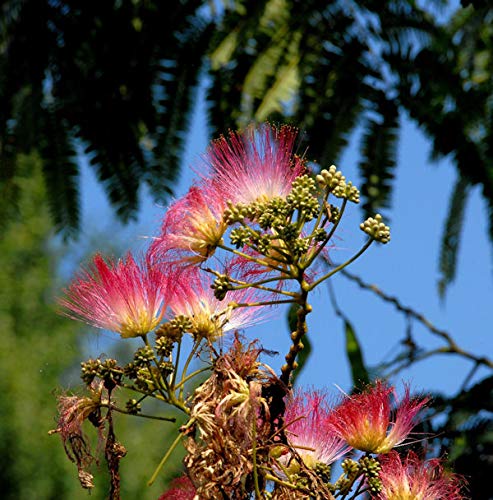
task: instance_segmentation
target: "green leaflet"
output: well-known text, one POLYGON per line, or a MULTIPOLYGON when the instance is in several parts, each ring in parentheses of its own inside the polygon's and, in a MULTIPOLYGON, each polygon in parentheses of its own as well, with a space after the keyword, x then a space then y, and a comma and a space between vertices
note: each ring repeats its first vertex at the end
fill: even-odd
POLYGON ((454 188, 450 201, 447 219, 441 241, 439 264, 441 276, 438 285, 438 291, 441 298, 444 299, 447 287, 455 278, 458 253, 460 242, 460 236, 463 225, 469 189, 469 182, 463 177, 459 177, 454 188))
POLYGON ((370 383, 368 372, 363 359, 363 354, 353 326, 347 319, 344 319, 346 343, 346 351, 351 368, 352 377, 354 388, 370 383))

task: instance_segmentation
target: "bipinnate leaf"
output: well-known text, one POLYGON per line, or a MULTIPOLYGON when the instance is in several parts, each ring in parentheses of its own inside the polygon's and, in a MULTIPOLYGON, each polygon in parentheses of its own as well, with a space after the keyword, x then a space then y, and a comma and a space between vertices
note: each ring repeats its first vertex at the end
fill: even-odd
POLYGON ((344 323, 346 344, 346 351, 351 369, 353 385, 356 388, 369 383, 369 375, 364 362, 363 355, 360 344, 355 331, 351 323, 346 319, 344 319, 344 323))

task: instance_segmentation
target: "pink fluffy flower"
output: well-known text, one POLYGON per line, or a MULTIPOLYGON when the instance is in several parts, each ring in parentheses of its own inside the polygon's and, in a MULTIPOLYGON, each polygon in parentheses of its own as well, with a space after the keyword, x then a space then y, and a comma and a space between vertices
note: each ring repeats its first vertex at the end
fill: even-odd
POLYGON ((171 289, 168 285, 168 280, 157 268, 150 266, 148 262, 138 265, 130 254, 125 259, 115 262, 110 260, 106 261, 99 254, 94 257, 89 268, 80 272, 65 292, 66 297, 59 300, 59 304, 65 309, 64 314, 75 319, 83 321, 98 328, 111 330, 119 333, 124 338, 140 336, 148 333, 158 325, 163 315, 165 306, 171 294, 171 289))
POLYGON ((284 420, 286 427, 286 433, 289 443, 298 453, 307 467, 313 468, 318 463, 330 464, 339 458, 350 450, 345 441, 338 436, 328 424, 328 417, 330 410, 325 393, 318 391, 297 391, 287 402, 284 420))
POLYGON ((214 341, 227 331, 243 328, 259 322, 265 313, 264 308, 250 307, 233 307, 232 304, 241 303, 247 303, 256 300, 256 290, 246 289, 228 292, 225 299, 221 301, 216 298, 211 287, 212 279, 210 275, 196 268, 188 268, 181 271, 170 272, 175 285, 174 295, 169 304, 170 308, 175 316, 181 315, 186 316, 190 319, 194 336, 208 339, 214 341))
POLYGON ((375 385, 368 388, 362 393, 345 397, 341 404, 333 410, 330 419, 333 429, 352 447, 366 452, 382 454, 387 453, 405 440, 417 422, 417 415, 427 402, 429 398, 411 399, 409 393, 409 388, 406 388, 404 397, 394 410, 396 395, 394 388, 378 380, 375 385))
POLYGON ((459 477, 444 470, 440 460, 436 459, 425 461, 421 460, 415 453, 411 452, 402 460, 397 452, 393 451, 387 455, 380 458, 381 470, 379 474, 382 484, 382 489, 376 498, 383 500, 459 500, 463 498, 461 491, 462 482, 459 477))
POLYGON ((196 494, 196 490, 191 481, 187 476, 183 476, 175 479, 171 482, 171 488, 161 495, 158 500, 193 500, 196 494))
POLYGON ((167 211, 162 224, 161 234, 156 238, 150 249, 150 254, 155 261, 177 262, 189 265, 203 262, 214 253, 216 247, 220 242, 227 227, 223 220, 223 214, 225 207, 225 203, 221 195, 214 191, 212 187, 204 184, 200 187, 194 185, 186 195, 173 203, 167 211))
POLYGON ((286 125, 279 128, 266 124, 257 128, 250 127, 241 132, 230 132, 228 138, 222 136, 211 144, 206 159, 212 170, 211 177, 215 187, 222 195, 224 200, 230 200, 233 204, 240 203, 249 204, 256 201, 265 201, 277 197, 285 197, 290 193, 293 180, 304 173, 305 169, 302 159, 292 154, 297 131, 295 128, 286 125))

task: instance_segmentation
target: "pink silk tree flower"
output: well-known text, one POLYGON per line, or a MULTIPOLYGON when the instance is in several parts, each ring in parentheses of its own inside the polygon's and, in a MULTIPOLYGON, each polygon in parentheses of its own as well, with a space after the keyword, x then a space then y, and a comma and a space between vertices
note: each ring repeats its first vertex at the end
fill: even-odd
POLYGON ((296 391, 292 397, 287 400, 286 409, 284 417, 288 442, 298 453, 307 467, 314 468, 317 463, 331 464, 352 449, 334 431, 327 423, 330 410, 325 393, 318 391, 296 391))
POLYGON ((463 481, 457 476, 445 471, 439 459, 424 461, 411 451, 403 460, 397 452, 393 451, 380 458, 381 468, 379 475, 382 485, 382 489, 376 498, 380 500, 459 500, 464 498, 461 492, 463 481))
POLYGON ((199 186, 193 186, 186 195, 173 203, 166 213, 162 224, 161 233, 155 240, 149 251, 152 259, 157 262, 172 262, 193 265, 204 261, 213 254, 217 246, 221 241, 227 226, 223 221, 223 214, 226 206, 223 197, 210 186, 205 185, 199 186))
POLYGON ((266 313, 265 308, 253 307, 233 307, 232 304, 243 303, 249 303, 256 300, 257 292, 251 288, 228 292, 225 299, 221 301, 216 298, 211 287, 212 281, 211 275, 197 268, 190 267, 182 270, 171 270, 170 274, 175 285, 174 294, 169 304, 171 310, 175 316, 183 315, 189 318, 192 324, 191 333, 196 337, 215 341, 225 332, 247 327, 257 323, 263 318, 266 313))
POLYGON ((305 173, 305 168, 303 160, 293 154, 293 150, 297 132, 295 128, 285 125, 277 128, 267 123, 257 128, 250 127, 241 132, 230 132, 228 137, 222 136, 211 144, 206 157, 206 162, 210 165, 211 171, 210 177, 215 187, 222 195, 224 200, 230 201, 234 204, 241 203, 248 204, 258 201, 265 201, 278 197, 285 197, 290 193, 292 182, 299 176, 305 173))
POLYGON ((156 267, 152 267, 148 261, 139 266, 130 254, 123 260, 116 261, 104 260, 102 256, 98 254, 94 258, 89 268, 80 272, 68 288, 64 290, 65 298, 59 299, 59 304, 65 309, 64 314, 74 319, 83 321, 98 328, 105 329, 117 332, 124 338, 142 336, 153 330, 161 320, 172 290, 169 284, 169 280, 156 267))
POLYGON ((158 500, 193 500, 196 496, 196 490, 191 481, 187 476, 183 476, 173 480, 171 483, 171 488, 161 495, 158 500))
POLYGON ((396 398, 395 389, 378 380, 375 385, 367 388, 364 392, 346 397, 332 412, 329 420, 334 430, 352 447, 362 451, 380 454, 387 453, 406 439, 417 422, 417 415, 429 399, 428 398, 410 399, 409 388, 405 388, 405 394, 401 402, 393 410, 393 403, 396 398))

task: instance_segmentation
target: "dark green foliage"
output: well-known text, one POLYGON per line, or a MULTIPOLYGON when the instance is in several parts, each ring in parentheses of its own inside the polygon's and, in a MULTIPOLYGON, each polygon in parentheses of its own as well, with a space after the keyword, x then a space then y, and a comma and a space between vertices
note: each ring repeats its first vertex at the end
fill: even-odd
POLYGON ((493 47, 490 25, 491 7, 482 1, 456 12, 447 25, 438 25, 432 12, 444 8, 441 1, 428 2, 424 11, 409 0, 387 2, 363 1, 358 3, 279 0, 225 3, 215 11, 212 4, 197 0, 165 2, 145 1, 96 3, 70 0, 64 2, 13 0, 3 3, 0 61, 0 158, 2 162, 0 215, 4 221, 15 212, 14 155, 37 148, 42 151, 50 204, 56 227, 73 237, 78 227, 78 170, 73 148, 82 146, 122 221, 131 218, 139 206, 139 187, 146 183, 155 199, 162 201, 170 192, 177 173, 197 81, 205 61, 208 68, 209 129, 213 135, 252 121, 274 120, 291 122, 299 126, 310 149, 307 156, 325 167, 338 160, 356 126, 363 126, 360 167, 365 183, 362 190, 364 210, 370 212, 390 207, 400 111, 405 110, 431 139, 435 156, 451 155, 461 176, 472 185, 481 184, 486 200, 493 200, 493 107, 491 70, 493 47))
POLYGON ((448 398, 441 396, 435 396, 432 413, 441 417, 437 421, 442 423, 438 425, 432 424, 431 428, 425 430, 438 437, 434 439, 441 448, 442 453, 448 453, 448 461, 456 473, 461 474, 469 483, 469 497, 475 499, 491 499, 491 458, 493 454, 493 377, 488 376, 468 389, 460 392, 454 397, 448 398))
POLYGON ((345 318, 344 324, 346 343, 346 353, 350 364, 353 384, 354 388, 360 388, 368 384, 370 381, 369 375, 363 359, 363 353, 355 331, 351 323, 345 318))
POLYGON ((75 334, 77 326, 56 315, 53 302, 55 261, 53 253, 46 252, 51 225, 45 199, 40 160, 34 156, 17 158, 15 183, 19 194, 17 200, 21 219, 10 225, 0 241, 0 328, 2 339, 2 348, 0 352, 0 467, 0 479, 2 498, 14 500, 36 498, 48 499, 75 498, 80 489, 75 468, 67 460, 58 437, 48 437, 48 431, 55 427, 55 405, 54 388, 60 385, 60 377, 80 354, 75 334))
POLYGON ((187 128, 187 116, 210 33, 207 23, 198 17, 196 11, 203 3, 199 1, 147 2, 85 2, 70 0, 65 2, 12 0, 2 5, 3 14, 0 35, 0 101, 0 160, 3 166, 0 188, 3 194, 1 206, 2 213, 12 212, 15 202, 15 155, 36 148, 43 154, 45 179, 49 189, 49 200, 56 226, 67 236, 74 236, 78 228, 78 166, 73 150, 75 144, 81 144, 119 216, 125 221, 134 216, 137 209, 139 188, 144 183, 148 184, 155 198, 161 200, 169 194, 178 169, 178 162, 187 128))
POLYGON ((469 185, 468 181, 461 177, 456 184, 451 199, 443 236, 442 236, 440 256, 440 264, 441 278, 438 283, 439 294, 443 298, 445 294, 447 286, 453 281, 455 277, 457 260, 460 240, 460 236, 464 219, 469 185))
POLYGON ((396 166, 398 117, 398 109, 395 103, 386 99, 383 93, 380 100, 376 104, 376 116, 368 118, 364 125, 364 130, 362 138, 361 151, 362 158, 359 165, 360 170, 363 181, 362 186, 362 194, 365 200, 363 207, 366 217, 371 216, 384 207, 390 205, 391 182, 394 177, 394 171, 396 166))

